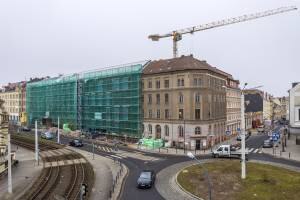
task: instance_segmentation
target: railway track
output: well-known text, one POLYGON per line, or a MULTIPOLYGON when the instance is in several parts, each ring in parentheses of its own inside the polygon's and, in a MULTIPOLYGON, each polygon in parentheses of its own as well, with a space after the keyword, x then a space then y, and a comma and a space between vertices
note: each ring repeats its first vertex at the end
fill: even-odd
MULTIPOLYGON (((41 152, 43 151, 48 154, 42 154, 44 155, 48 155, 47 157, 41 156, 43 163, 44 167, 39 177, 32 186, 32 188, 26 192, 21 199, 28 200, 33 200, 37 199, 42 200, 55 199, 58 197, 62 198, 62 199, 75 200, 79 199, 80 195, 80 188, 82 183, 86 183, 91 189, 94 182, 94 175, 92 167, 83 157, 82 155, 75 152, 71 150, 66 151, 65 150, 66 154, 61 155, 53 155, 53 152, 63 151, 56 149, 63 147, 62 145, 40 144, 39 148, 41 152)), ((34 151, 35 147, 34 143, 26 138, 25 139, 19 138, 15 138, 12 143, 34 151)), ((84 199, 88 199, 89 193, 88 196, 84 199)))

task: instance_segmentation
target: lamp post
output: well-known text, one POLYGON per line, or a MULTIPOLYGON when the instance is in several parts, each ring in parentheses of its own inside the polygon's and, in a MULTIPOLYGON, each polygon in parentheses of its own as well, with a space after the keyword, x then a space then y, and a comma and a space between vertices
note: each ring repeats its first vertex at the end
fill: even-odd
POLYGON ((194 153, 188 152, 187 155, 188 157, 197 161, 204 170, 206 181, 207 179, 208 185, 208 199, 211 200, 212 200, 212 185, 208 172, 207 168, 195 157, 196 156, 192 154, 194 153))
MULTIPOLYGON (((241 128, 240 126, 241 130, 241 178, 244 179, 246 178, 246 161, 245 157, 246 152, 245 145, 245 108, 244 93, 245 87, 249 84, 245 83, 243 89, 241 91, 241 128)), ((263 86, 258 86, 250 89, 257 89, 263 86)))

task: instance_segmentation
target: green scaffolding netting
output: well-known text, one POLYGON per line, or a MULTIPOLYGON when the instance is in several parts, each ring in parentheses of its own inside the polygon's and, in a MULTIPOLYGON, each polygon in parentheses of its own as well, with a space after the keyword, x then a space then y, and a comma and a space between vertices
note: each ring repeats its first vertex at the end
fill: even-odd
POLYGON ((132 137, 141 137, 141 129, 141 77, 142 69, 147 62, 134 63, 102 70, 97 70, 49 79, 37 82, 27 84, 27 110, 29 123, 33 124, 35 120, 40 120, 46 117, 52 119, 52 122, 56 122, 58 117, 61 119, 60 124, 69 124, 70 126, 89 131, 95 130, 99 130, 109 134, 126 135, 132 137))

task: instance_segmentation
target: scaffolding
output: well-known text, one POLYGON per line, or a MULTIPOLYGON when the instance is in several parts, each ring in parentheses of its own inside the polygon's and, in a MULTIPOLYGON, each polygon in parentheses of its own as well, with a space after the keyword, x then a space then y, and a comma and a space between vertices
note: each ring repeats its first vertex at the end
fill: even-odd
POLYGON ((115 135, 133 137, 137 138, 141 137, 141 125, 142 121, 141 116, 141 75, 143 67, 148 63, 146 61, 123 65, 100 70, 89 71, 71 75, 54 78, 27 84, 27 111, 29 119, 29 123, 33 124, 35 120, 40 120, 43 118, 49 118, 56 122, 58 116, 62 123, 60 124, 73 124, 78 130, 93 131, 100 131, 115 135))

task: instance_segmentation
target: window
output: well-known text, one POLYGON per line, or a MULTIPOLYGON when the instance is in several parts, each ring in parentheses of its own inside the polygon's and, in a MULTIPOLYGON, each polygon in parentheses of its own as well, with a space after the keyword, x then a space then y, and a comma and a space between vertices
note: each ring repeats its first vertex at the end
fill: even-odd
POLYGON ((183 109, 179 109, 179 119, 183 119, 184 117, 184 110, 183 109))
POLYGON ((160 87, 160 80, 156 80, 156 88, 159 89, 160 87))
POLYGON ((169 119, 169 110, 167 109, 165 109, 165 119, 169 119))
POLYGON ((179 137, 183 137, 184 135, 184 131, 182 126, 178 126, 178 133, 179 137))
POLYGON ((169 136, 169 129, 168 125, 166 125, 164 126, 165 130, 165 136, 169 136))
POLYGON ((198 86, 202 86, 202 79, 200 78, 198 78, 197 86, 198 84, 198 86))
POLYGON ((198 120, 200 119, 200 114, 201 116, 200 111, 200 109, 195 109, 195 119, 199 119, 198 120))
POLYGON ((150 109, 148 113, 149 118, 152 118, 152 110, 150 109))
POLYGON ((156 94, 156 103, 159 104, 160 104, 160 94, 156 94))
POLYGON ((165 104, 168 104, 169 102, 169 96, 167 92, 165 95, 165 104))
POLYGON ((196 86, 197 86, 197 78, 194 78, 194 79, 193 83, 194 81, 193 85, 196 86))
POLYGON ((181 86, 184 86, 184 79, 181 79, 181 86))
POLYGON ((179 95, 179 103, 183 103, 184 99, 183 94, 181 92, 179 95))
POLYGON ((179 78, 177 81, 177 86, 179 87, 181 84, 181 82, 179 78))
POLYGON ((157 112, 157 119, 160 119, 160 109, 158 109, 157 112))
POLYGON ((169 80, 164 80, 164 86, 165 88, 169 88, 169 80))
POLYGON ((298 109, 298 121, 300 121, 300 109, 298 109))
POLYGON ((152 88, 152 82, 151 79, 148 83, 148 88, 152 88))
POLYGON ((152 95, 150 94, 148 94, 148 104, 152 104, 152 95))
POLYGON ((200 135, 201 133, 201 127, 196 127, 195 130, 195 135, 200 135))
POLYGON ((148 128, 149 134, 152 134, 152 125, 150 124, 149 123, 148 128))
POLYGON ((200 103, 200 96, 198 92, 195 96, 195 101, 196 103, 200 103))

